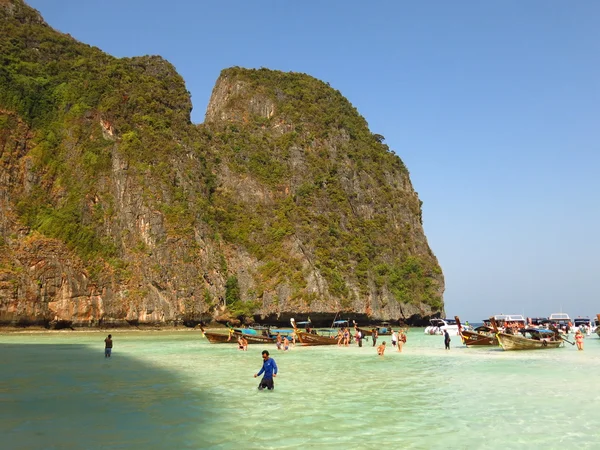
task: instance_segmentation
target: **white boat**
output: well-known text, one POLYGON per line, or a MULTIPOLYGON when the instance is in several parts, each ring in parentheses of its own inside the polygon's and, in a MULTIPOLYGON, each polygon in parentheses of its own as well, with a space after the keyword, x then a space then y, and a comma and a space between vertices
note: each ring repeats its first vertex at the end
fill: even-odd
POLYGON ((430 326, 426 327, 423 334, 434 335, 442 335, 446 329, 451 336, 459 335, 459 328, 457 323, 455 319, 450 319, 448 318, 444 319, 438 318, 430 319, 430 326))
POLYGON ((554 313, 549 316, 549 322, 561 331, 559 332, 566 333, 568 328, 572 327, 573 325, 572 319, 570 317, 567 313, 561 313, 554 313))
MULTIPOLYGON (((492 316, 499 330, 504 330, 507 326, 521 329, 527 327, 527 322, 523 315, 519 315, 511 314, 507 315, 503 314, 500 314, 492 316)), ((485 325, 491 326, 491 318, 483 321, 485 325)))
POLYGON ((585 335, 589 336, 596 331, 596 326, 593 320, 588 317, 583 317, 579 316, 573 320, 573 327, 571 327, 570 332, 574 333, 578 330, 581 330, 585 335))
POLYGON ((567 322, 571 321, 571 320, 570 316, 566 313, 561 313, 554 313, 549 316, 549 320, 552 322, 567 322))

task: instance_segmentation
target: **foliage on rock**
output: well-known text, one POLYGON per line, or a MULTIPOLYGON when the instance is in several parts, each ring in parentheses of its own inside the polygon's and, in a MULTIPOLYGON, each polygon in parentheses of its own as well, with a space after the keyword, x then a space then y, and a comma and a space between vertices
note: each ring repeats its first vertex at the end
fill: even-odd
POLYGON ((190 120, 191 102, 183 80, 169 63, 157 56, 118 59, 50 28, 36 12, 19 0, 0 1, 0 185, 6 193, 0 204, 0 246, 4 250, 0 266, 0 323, 14 323, 23 317, 35 324, 69 319, 77 324, 193 322, 226 315, 239 318, 286 313, 352 311, 381 319, 442 311, 443 275, 427 243, 421 224, 421 203, 412 188, 406 167, 339 91, 306 74, 236 68, 223 70, 214 88, 204 125, 193 125, 190 120), (26 267, 34 256, 26 243, 33 236, 43 236, 56 249, 40 256, 39 270, 26 267), (60 275, 49 278, 44 270, 51 262, 60 275))

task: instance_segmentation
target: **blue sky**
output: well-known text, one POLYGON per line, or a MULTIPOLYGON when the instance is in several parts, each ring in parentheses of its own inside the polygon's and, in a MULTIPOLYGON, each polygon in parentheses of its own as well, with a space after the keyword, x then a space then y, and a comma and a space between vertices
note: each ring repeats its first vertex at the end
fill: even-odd
POLYGON ((381 134, 409 168, 413 184, 423 203, 423 221, 429 244, 440 261, 446 280, 446 314, 476 322, 498 312, 542 317, 562 310, 572 316, 600 314, 600 238, 600 2, 543 0, 471 1, 275 1, 205 1, 105 0, 101 2, 74 0, 29 0, 51 26, 117 57, 158 54, 175 65, 193 96, 193 122, 201 123, 212 88, 221 70, 233 66, 303 72, 327 82, 344 94, 367 120, 372 132, 381 134))

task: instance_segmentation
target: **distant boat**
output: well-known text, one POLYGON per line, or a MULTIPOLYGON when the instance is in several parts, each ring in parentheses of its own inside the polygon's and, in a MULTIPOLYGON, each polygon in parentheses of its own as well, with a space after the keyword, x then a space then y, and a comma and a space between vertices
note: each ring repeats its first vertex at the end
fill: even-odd
POLYGON ((486 320, 485 319, 483 324, 493 328, 491 321, 492 317, 496 324, 497 328, 502 330, 507 327, 518 328, 523 328, 527 326, 527 322, 523 315, 515 314, 499 314, 493 316, 486 320))
POLYGON ((458 325, 455 319, 448 319, 450 318, 443 319, 439 318, 430 319, 430 326, 426 327, 423 334, 432 335, 442 335, 447 330, 450 335, 459 335, 459 330, 458 325))
POLYGON ((578 330, 580 330, 587 335, 591 335, 591 333, 596 331, 596 327, 592 320, 588 317, 583 317, 579 316, 573 320, 573 326, 569 331, 574 333, 578 330))
POLYGON ((566 332, 568 327, 569 328, 573 326, 572 320, 568 314, 560 312, 562 313, 554 313, 549 316, 549 321, 560 330, 566 332))
POLYGON ((549 320, 552 322, 571 322, 571 318, 570 317, 567 313, 561 313, 554 313, 550 315, 549 320))
POLYGON ((550 322, 548 318, 546 317, 533 317, 535 318, 530 318, 528 319, 529 325, 540 327, 547 327, 550 322))

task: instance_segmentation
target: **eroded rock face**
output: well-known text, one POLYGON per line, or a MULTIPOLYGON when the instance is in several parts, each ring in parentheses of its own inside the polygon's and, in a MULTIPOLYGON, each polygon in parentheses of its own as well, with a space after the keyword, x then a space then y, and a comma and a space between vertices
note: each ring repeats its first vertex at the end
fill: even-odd
POLYGON ((396 320, 419 325, 424 318, 443 312, 444 277, 428 245, 421 222, 421 206, 402 161, 370 134, 365 122, 338 92, 307 75, 235 68, 224 70, 214 86, 203 126, 189 124, 190 99, 175 68, 158 56, 118 60, 51 30, 36 13, 18 0, 0 0, 0 19, 8 25, 0 30, 0 42, 25 39, 32 47, 21 55, 15 46, 12 58, 29 58, 29 71, 40 70, 35 96, 50 92, 42 120, 4 99, 30 95, 0 84, 0 325, 38 325, 57 328, 68 327, 195 324, 200 321, 254 319, 282 323, 303 315, 328 321, 340 314, 363 321, 396 320), (83 82, 72 70, 57 75, 43 72, 59 56, 68 69, 70 55, 78 55, 77 65, 86 59, 87 77, 83 82), (78 103, 80 96, 90 103, 89 86, 97 86, 97 104, 78 103), (52 35, 56 45, 41 47, 35 43, 47 41, 52 35))
POLYGON ((275 113, 275 103, 265 95, 252 90, 248 83, 232 76, 224 75, 218 79, 210 98, 205 117, 206 123, 215 122, 239 122, 243 123, 248 121, 251 115, 256 115, 269 119, 273 117, 275 113))

